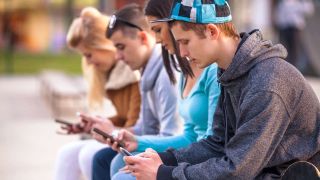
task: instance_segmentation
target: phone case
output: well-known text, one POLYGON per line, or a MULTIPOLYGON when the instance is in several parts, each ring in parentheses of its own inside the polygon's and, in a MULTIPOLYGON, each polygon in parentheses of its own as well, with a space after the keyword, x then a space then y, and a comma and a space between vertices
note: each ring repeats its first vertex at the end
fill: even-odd
POLYGON ((130 152, 125 149, 121 147, 120 148, 120 152, 125 156, 133 156, 130 152))
MULTIPOLYGON (((105 138, 105 139, 109 138, 111 141, 111 143, 114 143, 115 139, 113 138, 114 137, 106 133, 99 129, 95 128, 93 128, 93 131, 99 134, 105 138)), ((125 147, 125 144, 123 142, 117 141, 118 142, 118 146, 121 147, 125 147)))

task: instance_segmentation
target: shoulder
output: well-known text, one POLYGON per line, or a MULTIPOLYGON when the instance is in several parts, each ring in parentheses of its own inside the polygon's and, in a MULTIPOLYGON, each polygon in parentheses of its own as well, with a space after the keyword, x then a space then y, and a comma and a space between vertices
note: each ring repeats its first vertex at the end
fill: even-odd
POLYGON ((245 88, 242 92, 248 92, 248 94, 253 94, 261 92, 268 92, 276 95, 284 101, 284 103, 288 105, 291 104, 293 107, 301 101, 306 100, 303 98, 309 98, 313 96, 313 91, 311 87, 300 72, 294 67, 290 64, 284 60, 276 58, 272 58, 258 64, 252 69, 246 82, 242 82, 245 84, 245 88))
POLYGON ((302 74, 294 67, 290 64, 284 60, 279 58, 273 58, 264 61, 260 63, 253 67, 249 74, 249 83, 252 87, 264 90, 269 90, 278 92, 279 91, 286 91, 290 88, 296 88, 300 89, 299 85, 305 84, 305 80, 302 74))
POLYGON ((159 86, 172 86, 172 83, 171 83, 167 72, 164 67, 160 70, 160 71, 158 76, 156 80, 156 85, 159 86))
POLYGON ((217 73, 218 68, 217 64, 211 64, 211 65, 205 68, 202 75, 201 74, 201 79, 198 80, 202 81, 199 83, 203 84, 204 88, 210 88, 213 83, 217 86, 218 86, 218 82, 217 73))
POLYGON ((167 97, 176 96, 177 92, 177 89, 176 84, 172 84, 167 73, 165 69, 163 68, 160 72, 158 77, 157 78, 155 83, 154 90, 159 96, 163 96, 165 95, 167 97))
POLYGON ((133 91, 138 90, 139 92, 139 82, 138 81, 133 83, 132 83, 127 86, 129 88, 132 90, 135 90, 133 91))

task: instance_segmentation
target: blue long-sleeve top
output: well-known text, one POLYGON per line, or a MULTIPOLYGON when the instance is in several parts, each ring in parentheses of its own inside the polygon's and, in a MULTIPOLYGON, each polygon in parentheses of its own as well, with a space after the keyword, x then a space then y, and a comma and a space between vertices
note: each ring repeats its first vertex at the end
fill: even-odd
POLYGON ((182 97, 183 91, 185 86, 186 80, 182 75, 179 87, 180 87, 179 110, 180 115, 184 121, 184 130, 183 134, 175 136, 164 137, 154 136, 136 136, 138 144, 137 151, 141 152, 148 148, 152 148, 158 152, 164 151, 170 147, 175 149, 185 147, 192 143, 212 134, 212 129, 213 115, 216 108, 220 91, 217 80, 217 64, 213 64, 204 69, 204 70, 195 84, 189 93, 187 97, 182 97))

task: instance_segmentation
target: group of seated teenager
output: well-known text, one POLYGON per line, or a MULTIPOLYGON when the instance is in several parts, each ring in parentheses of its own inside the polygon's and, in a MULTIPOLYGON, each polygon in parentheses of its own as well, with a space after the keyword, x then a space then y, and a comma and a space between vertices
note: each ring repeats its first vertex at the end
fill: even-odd
POLYGON ((292 164, 299 161, 307 161, 320 168, 320 103, 311 87, 299 71, 285 60, 287 53, 285 47, 264 39, 260 30, 254 30, 248 33, 238 33, 232 21, 232 16, 228 2, 224 0, 201 1, 197 0, 149 0, 144 8, 134 3, 127 5, 111 16, 104 15, 93 7, 84 8, 79 17, 74 20, 69 29, 67 40, 68 46, 82 54, 83 74, 89 85, 88 98, 90 108, 108 111, 103 105, 103 98, 110 99, 116 110, 116 116, 106 117, 93 113, 79 113, 79 123, 62 127, 69 134, 88 133, 92 138, 71 142, 61 148, 56 159, 54 180, 78 180, 82 178, 89 180, 124 180, 128 179, 149 180, 168 180, 172 179, 191 180, 240 179, 280 179, 287 168, 292 164))

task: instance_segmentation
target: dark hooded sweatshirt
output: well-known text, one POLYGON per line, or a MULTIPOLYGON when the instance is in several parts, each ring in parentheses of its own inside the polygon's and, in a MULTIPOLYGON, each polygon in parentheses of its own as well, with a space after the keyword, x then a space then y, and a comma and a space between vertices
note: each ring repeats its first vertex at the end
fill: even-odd
POLYGON ((230 65, 224 72, 220 71, 219 78, 222 91, 215 114, 213 128, 213 135, 184 149, 167 151, 159 154, 164 164, 158 168, 157 180, 179 179, 184 180, 246 179, 278 179, 285 168, 290 164, 298 160, 307 160, 319 167, 320 158, 320 106, 317 97, 302 75, 291 65, 284 60, 287 54, 285 48, 281 45, 274 45, 269 41, 264 41, 259 30, 249 34, 243 34, 241 43, 230 65))

